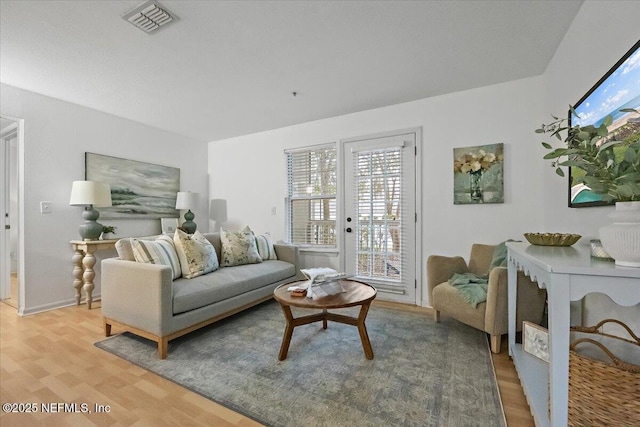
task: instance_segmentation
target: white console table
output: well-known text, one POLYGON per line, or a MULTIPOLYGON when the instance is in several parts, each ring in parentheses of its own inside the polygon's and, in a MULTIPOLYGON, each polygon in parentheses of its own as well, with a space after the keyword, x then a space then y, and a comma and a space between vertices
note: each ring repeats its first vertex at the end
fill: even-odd
POLYGON ((537 427, 547 426, 562 427, 567 426, 568 408, 568 377, 569 363, 570 301, 580 300, 589 293, 601 293, 609 296, 616 304, 630 306, 640 303, 640 268, 617 267, 612 261, 594 259, 590 257, 590 248, 586 246, 563 247, 536 246, 518 242, 508 242, 508 293, 509 353, 513 360, 537 427), (515 343, 517 276, 517 270, 521 270, 541 287, 547 289, 549 336, 549 360, 548 364, 523 351, 521 344, 515 343), (550 418, 547 412, 550 403, 550 418))

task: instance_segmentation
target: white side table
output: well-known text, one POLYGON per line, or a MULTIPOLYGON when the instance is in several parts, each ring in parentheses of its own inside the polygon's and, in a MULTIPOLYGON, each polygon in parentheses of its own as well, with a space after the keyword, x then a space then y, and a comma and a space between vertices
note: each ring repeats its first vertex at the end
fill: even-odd
POLYGON ((74 265, 73 274, 74 279, 73 284, 75 292, 76 305, 79 305, 81 300, 81 288, 85 290, 88 309, 91 309, 92 299, 92 292, 95 286, 93 282, 95 275, 93 268, 96 262, 95 252, 99 250, 115 248, 115 244, 118 239, 111 240, 96 240, 90 241, 74 240, 70 241, 74 253, 72 260, 74 265))
POLYGON ((640 268, 617 267, 613 262, 590 258, 590 248, 586 246, 564 247, 535 246, 519 242, 508 242, 508 263, 509 277, 508 300, 509 338, 509 353, 513 360, 537 426, 563 427, 567 425, 568 413, 568 394, 570 301, 580 300, 589 293, 602 293, 608 296, 619 305, 630 306, 640 303, 640 268), (547 290, 549 321, 549 364, 523 352, 521 344, 515 343, 517 276, 517 270, 521 270, 541 287, 547 290), (550 418, 546 411, 550 403, 550 418))

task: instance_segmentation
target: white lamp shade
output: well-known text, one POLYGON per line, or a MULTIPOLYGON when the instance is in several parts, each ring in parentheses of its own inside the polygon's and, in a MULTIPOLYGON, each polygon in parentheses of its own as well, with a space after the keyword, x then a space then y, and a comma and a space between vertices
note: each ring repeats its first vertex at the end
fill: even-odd
POLYGON ((198 202, 198 193, 186 192, 178 192, 176 200, 176 209, 189 210, 196 207, 198 202))
POLYGON ((109 184, 103 182, 93 181, 73 181, 70 202, 70 206, 81 206, 92 205, 96 207, 105 207, 112 206, 112 202, 110 188, 109 184))

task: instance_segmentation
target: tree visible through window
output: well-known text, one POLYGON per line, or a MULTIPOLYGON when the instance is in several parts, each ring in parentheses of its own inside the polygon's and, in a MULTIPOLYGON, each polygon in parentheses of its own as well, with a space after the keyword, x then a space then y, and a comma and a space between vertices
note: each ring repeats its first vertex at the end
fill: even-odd
POLYGON ((290 242, 295 244, 336 248, 336 192, 337 186, 336 149, 334 145, 329 146, 325 145, 301 150, 286 151, 288 170, 288 197, 287 201, 289 238, 290 242))

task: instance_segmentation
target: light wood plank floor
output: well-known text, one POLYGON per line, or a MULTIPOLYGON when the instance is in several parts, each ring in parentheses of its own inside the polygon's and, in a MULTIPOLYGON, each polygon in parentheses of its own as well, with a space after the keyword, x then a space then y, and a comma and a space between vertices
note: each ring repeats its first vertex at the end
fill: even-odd
MULTIPOLYGON (((24 426, 260 426, 256 422, 117 357, 96 348, 93 344, 103 338, 100 303, 94 301, 94 308, 88 311, 85 305, 64 308, 26 317, 17 316, 15 309, 5 304, 0 304, 0 402, 37 403, 38 413, 0 413, 0 423, 3 427, 24 426), (40 402, 55 403, 86 403, 91 413, 65 413, 62 405, 59 413, 41 413, 40 402), (109 406, 109 412, 96 413, 95 404, 109 406)), ((503 353, 493 358, 509 427, 530 427, 534 425, 514 368, 503 345, 503 353)), ((78 406, 77 410, 82 411, 84 407, 78 406)))

